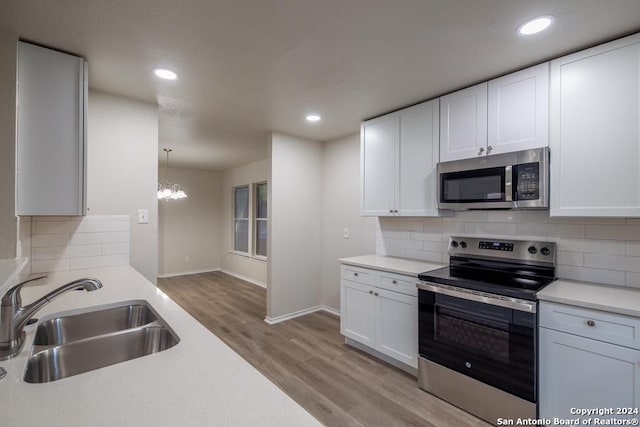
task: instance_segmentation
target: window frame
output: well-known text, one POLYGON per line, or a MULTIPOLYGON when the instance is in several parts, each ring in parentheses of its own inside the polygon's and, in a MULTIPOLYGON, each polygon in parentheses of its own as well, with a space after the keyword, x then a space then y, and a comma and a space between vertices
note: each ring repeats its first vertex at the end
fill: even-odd
POLYGON ((260 255, 256 253, 257 243, 257 225, 258 221, 264 221, 267 225, 267 243, 269 238, 268 233, 268 199, 269 185, 267 180, 252 183, 233 186, 231 190, 231 230, 230 253, 236 255, 267 262, 268 258, 268 242, 266 247, 267 255, 260 255), (236 218, 236 190, 244 188, 248 188, 248 218, 236 218), (236 221, 243 220, 248 221, 247 244, 247 253, 236 249, 236 221), (267 197, 267 217, 258 219, 257 214, 258 204, 257 200, 258 194, 258 186, 266 185, 267 197))

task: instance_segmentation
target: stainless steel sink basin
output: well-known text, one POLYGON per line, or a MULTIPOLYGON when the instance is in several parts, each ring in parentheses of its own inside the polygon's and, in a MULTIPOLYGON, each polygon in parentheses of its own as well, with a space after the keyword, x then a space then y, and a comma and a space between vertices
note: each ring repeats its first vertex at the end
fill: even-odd
POLYGON ((166 350, 178 344, 179 338, 156 312, 145 301, 129 301, 117 305, 71 315, 65 315, 42 320, 38 327, 24 377, 26 383, 43 383, 57 380, 166 350))
POLYGON ((148 304, 141 302, 133 302, 126 305, 73 315, 67 315, 44 320, 38 323, 34 345, 58 345, 90 337, 142 326, 156 321, 157 317, 148 304))

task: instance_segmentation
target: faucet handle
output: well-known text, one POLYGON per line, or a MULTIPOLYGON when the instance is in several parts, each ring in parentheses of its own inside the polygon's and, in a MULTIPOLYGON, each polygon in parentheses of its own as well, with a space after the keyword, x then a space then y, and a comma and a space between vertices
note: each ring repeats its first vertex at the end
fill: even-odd
POLYGON ((21 303, 20 291, 23 286, 28 283, 46 278, 48 277, 45 275, 29 279, 19 283, 8 290, 2 298, 1 305, 4 306, 9 306, 20 307, 21 303))

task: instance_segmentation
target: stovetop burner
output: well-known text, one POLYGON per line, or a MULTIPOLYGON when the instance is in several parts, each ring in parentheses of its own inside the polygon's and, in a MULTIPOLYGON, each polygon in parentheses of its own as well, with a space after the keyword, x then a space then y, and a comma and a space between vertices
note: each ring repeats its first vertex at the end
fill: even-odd
POLYGON ((554 280, 555 276, 555 242, 542 242, 492 239, 465 237, 451 237, 449 244, 450 266, 419 274, 419 280, 462 288, 535 301, 537 292, 554 280))

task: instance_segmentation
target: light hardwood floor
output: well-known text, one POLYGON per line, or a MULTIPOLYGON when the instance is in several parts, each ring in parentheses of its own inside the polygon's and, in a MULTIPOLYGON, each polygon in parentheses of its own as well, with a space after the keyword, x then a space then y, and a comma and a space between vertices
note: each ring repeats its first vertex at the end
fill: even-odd
POLYGON ((490 425, 473 416, 434 397, 419 389, 415 378, 392 366, 344 344, 344 339, 339 332, 339 318, 322 311, 271 326, 264 322, 266 311, 266 290, 262 288, 220 272, 207 273, 159 279, 158 286, 207 328, 238 353, 325 425, 330 426, 483 426, 490 425))

